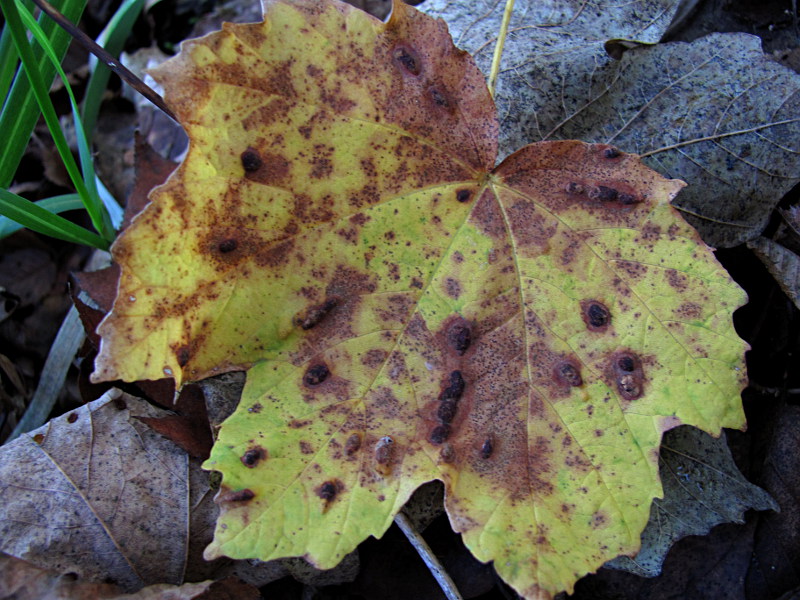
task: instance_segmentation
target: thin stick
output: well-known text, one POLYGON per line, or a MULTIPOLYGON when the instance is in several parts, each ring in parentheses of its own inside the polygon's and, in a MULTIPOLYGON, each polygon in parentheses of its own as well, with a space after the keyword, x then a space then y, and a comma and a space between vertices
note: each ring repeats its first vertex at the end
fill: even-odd
POLYGON ((402 531, 425 563, 429 570, 440 586, 448 600, 463 600, 461 596, 452 580, 420 534, 418 533, 409 519, 402 511, 395 516, 394 521, 402 531))
POLYGON ((510 21, 514 6, 514 0, 506 0, 506 3, 499 33, 493 57, 488 82, 488 87, 491 94, 494 98, 497 80, 499 74, 501 59, 510 21))
POLYGON ((178 122, 177 118, 166 105, 162 97, 123 65, 104 49, 67 19, 54 7, 45 0, 33 0, 34 4, 49 16, 90 52, 139 93, 159 108, 174 121, 178 122))

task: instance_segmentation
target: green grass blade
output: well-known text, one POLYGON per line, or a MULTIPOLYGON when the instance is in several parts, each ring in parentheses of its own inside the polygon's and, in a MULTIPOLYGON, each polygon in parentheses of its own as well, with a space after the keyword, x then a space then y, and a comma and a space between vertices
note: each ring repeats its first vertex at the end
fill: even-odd
MULTIPOLYGON (((84 208, 80 197, 76 194, 66 194, 43 199, 33 203, 53 214, 58 214, 72 210, 81 210, 84 208)), ((22 225, 4 216, 0 216, 0 239, 4 238, 23 228, 22 225)))
POLYGON ((53 50, 40 26, 26 9, 13 0, 0 0, 5 15, 13 36, 25 70, 56 147, 74 186, 81 197, 93 223, 98 232, 108 241, 113 240, 114 232, 107 214, 97 193, 91 154, 84 136, 77 105, 70 86, 53 50), (63 80, 71 102, 76 123, 79 152, 83 169, 78 168, 60 125, 56 112, 34 60, 31 47, 27 42, 23 23, 37 40, 63 80))
POLYGON ((43 234, 70 242, 86 245, 102 249, 108 249, 109 243, 99 236, 45 209, 30 201, 4 189, 0 189, 0 214, 19 223, 23 226, 43 234))
POLYGON ((9 29, 4 27, 0 38, 0 94, 2 94, 3 102, 7 99, 12 83, 17 71, 18 67, 19 58, 13 45, 13 40, 9 29))
MULTIPOLYGON (((96 40, 103 47, 114 57, 118 58, 131 31, 136 20, 144 7, 145 0, 125 0, 96 40)), ((100 63, 92 56, 89 63, 92 68, 83 101, 82 116, 87 136, 91 137, 96 123, 103 94, 107 86, 111 71, 105 64, 100 63)))
MULTIPOLYGON (((0 187, 8 187, 12 181, 22 156, 30 140, 31 134, 40 114, 40 110, 35 99, 34 94, 27 77, 20 71, 15 79, 0 116, 0 130, 3 134, 3 151, 0 155, 0 187)), ((46 15, 41 15, 39 21, 57 56, 62 59, 72 38, 46 15)), ((70 21, 77 22, 85 7, 87 0, 57 0, 53 2, 70 21)), ((48 90, 56 71, 42 50, 38 47, 33 49, 34 58, 48 90)), ((5 14, 7 2, 1 6, 5 14)), ((5 29, 12 35, 7 24, 5 29)))

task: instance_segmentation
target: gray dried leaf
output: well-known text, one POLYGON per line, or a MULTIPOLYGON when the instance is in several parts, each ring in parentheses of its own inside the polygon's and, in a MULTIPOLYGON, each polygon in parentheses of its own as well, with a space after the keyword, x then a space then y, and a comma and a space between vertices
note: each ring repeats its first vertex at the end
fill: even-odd
MULTIPOLYGON (((680 4, 679 0, 642 0, 621 3, 601 2, 589 3, 579 0, 516 0, 504 49, 495 97, 501 122, 500 141, 500 159, 529 143, 547 139, 565 139, 554 135, 564 120, 592 102, 603 91, 605 84, 603 74, 617 63, 608 54, 605 47, 608 40, 633 40, 643 43, 657 43, 668 27, 680 4)), ((506 2, 498 0, 486 0, 474 2, 456 2, 449 0, 428 0, 419 7, 432 16, 442 17, 447 23, 456 45, 472 54, 483 72, 488 75, 506 2)))
POLYGON ((748 242, 748 246, 764 264, 770 273, 776 280, 779 286, 798 308, 800 308, 800 257, 791 250, 772 240, 762 236, 748 242))
POLYGON ((138 421, 134 416, 157 416, 161 412, 136 398, 124 396, 113 399, 105 397, 66 414, 0 448, 0 550, 58 573, 73 572, 90 581, 113 581, 124 590, 132 591, 153 583, 183 583, 191 512, 189 459, 185 452, 138 421))
POLYGON ((619 557, 607 563, 606 567, 628 571, 640 576, 653 577, 658 576, 667 553, 676 541, 689 535, 704 535, 719 523, 744 523, 743 513, 750 508, 758 510, 778 510, 778 505, 767 492, 747 481, 736 467, 724 437, 715 438, 693 427, 682 426, 665 433, 661 448, 659 467, 665 498, 653 500, 649 522, 642 534, 642 548, 635 557, 619 557))

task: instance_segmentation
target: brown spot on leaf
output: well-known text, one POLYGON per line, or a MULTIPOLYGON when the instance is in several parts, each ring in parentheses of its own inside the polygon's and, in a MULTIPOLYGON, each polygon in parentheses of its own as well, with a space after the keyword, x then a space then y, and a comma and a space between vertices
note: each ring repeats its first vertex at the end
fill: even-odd
POLYGON ((438 87, 429 87, 428 93, 435 106, 443 108, 450 112, 454 112, 455 104, 450 98, 448 94, 442 89, 438 87))
POLYGON ((454 400, 458 401, 463 394, 465 387, 465 383, 461 371, 456 370, 451 372, 445 380, 443 389, 439 397, 440 401, 454 400))
POLYGON ((482 194, 480 198, 474 207, 470 217, 476 224, 483 233, 492 238, 505 240, 506 236, 505 222, 503 216, 500 212, 496 201, 491 191, 487 188, 482 194))
POLYGON ((461 286, 459 282, 455 279, 451 277, 448 277, 445 282, 445 287, 447 295, 454 299, 458 299, 461 294, 461 286))
POLYGON ((617 148, 613 147, 608 147, 603 150, 603 157, 607 159, 614 159, 619 158, 622 154, 617 148))
POLYGON ((437 410, 437 418, 440 422, 440 423, 448 425, 452 423, 457 411, 457 402, 454 400, 442 401, 437 410))
POLYGON ((603 202, 608 202, 617 200, 619 193, 617 189, 602 185, 598 185, 598 186, 591 188, 588 193, 588 197, 592 200, 603 202))
POLYGON ((395 64, 404 72, 416 77, 421 73, 421 63, 416 52, 410 48, 404 45, 398 45, 392 52, 392 58, 395 64))
POLYGON ((467 202, 471 199, 473 194, 472 190, 466 189, 461 189, 456 191, 456 198, 458 202, 463 203, 467 202))
POLYGON ((235 492, 231 491, 221 494, 218 499, 218 502, 224 503, 233 502, 237 503, 240 502, 246 502, 251 500, 255 497, 255 493, 251 490, 246 488, 235 492))
POLYGON ((602 511, 598 511, 593 514, 591 521, 591 526, 594 530, 605 526, 608 520, 606 515, 602 511))
POLYGON ((469 323, 463 318, 457 317, 447 328, 446 338, 447 344, 459 356, 463 356, 470 346, 472 341, 472 332, 469 323))
POLYGON ((267 458, 268 453, 262 446, 256 446, 247 450, 240 459, 245 466, 249 468, 253 468, 261 461, 267 458))
POLYGON ((566 186, 567 193, 575 195, 582 195, 586 192, 584 185, 580 183, 576 182, 569 182, 566 186))
POLYGON ((636 354, 629 352, 620 352, 612 355, 611 359, 612 363, 611 368, 612 375, 616 383, 618 391, 623 399, 630 401, 640 398, 643 394, 644 378, 642 362, 636 354))
POLYGON ((315 326, 339 304, 341 300, 338 296, 330 296, 322 303, 314 305, 308 308, 302 313, 295 317, 295 324, 304 330, 308 330, 315 326))
POLYGON ((694 320, 702 318, 702 308, 699 304, 691 302, 684 302, 675 310, 675 314, 681 319, 694 320))
POLYGON ((335 480, 326 481, 317 488, 317 495, 328 504, 335 499, 344 488, 344 486, 340 480, 334 479, 335 480))
POLYGON ((260 413, 263 408, 261 404, 257 402, 250 407, 248 408, 248 412, 257 414, 260 413))
POLYGON ((40 434, 35 434, 32 439, 36 443, 40 445, 42 444, 45 438, 44 434, 38 433, 40 434))
POLYGON ((302 454, 309 455, 314 453, 314 448, 309 442, 301 440, 299 443, 299 447, 302 454))
POLYGON ((317 386, 326 380, 330 374, 328 367, 324 364, 316 364, 309 367, 306 371, 303 377, 303 383, 307 386, 317 386))
POLYGON ((492 437, 487 437, 483 442, 480 449, 480 457, 485 460, 491 457, 494 449, 494 445, 492 437))
POLYGON ((76 422, 78 419, 78 414, 74 412, 69 414, 67 418, 67 422, 71 424, 76 422))
POLYGON ((601 302, 594 300, 587 300, 581 302, 583 320, 591 331, 605 331, 611 321, 611 315, 607 307, 601 302))
POLYGON ((374 348, 368 351, 361 356, 361 363, 365 366, 372 368, 378 367, 384 363, 386 359, 387 353, 384 349, 374 348))
POLYGON ((377 464, 383 467, 387 467, 391 462, 394 452, 394 440, 389 436, 384 436, 379 439, 375 446, 374 456, 377 464))
POLYGON ((245 163, 245 153, 248 157, 248 162, 249 168, 245 167, 245 176, 248 180, 267 185, 281 184, 287 177, 291 166, 288 160, 283 156, 278 154, 265 152, 259 152, 249 147, 242 156, 243 167, 245 163), (258 160, 253 160, 254 156, 258 160))
POLYGON ((354 434, 350 435, 346 441, 344 449, 347 456, 351 456, 359 450, 361 446, 361 436, 355 432, 354 434))
POLYGON ((184 367, 189 362, 191 353, 190 352, 190 347, 187 345, 181 345, 176 351, 176 359, 180 367, 184 367))
POLYGON ((248 147, 241 155, 241 163, 246 173, 253 173, 258 171, 263 166, 263 162, 258 151, 252 147, 248 147))
POLYGON ((440 424, 433 428, 429 436, 429 440, 432 444, 437 445, 441 444, 449 438, 451 431, 450 426, 445 424, 440 424))
POLYGON ((219 242, 218 247, 219 252, 225 254, 234 251, 238 246, 238 241, 234 238, 229 238, 219 242))
POLYGON ((583 382, 579 367, 573 360, 566 360, 556 365, 555 370, 555 376, 559 383, 573 387, 577 387, 582 386, 583 382))
POLYGON ((674 269, 666 269, 666 277, 668 282, 670 286, 679 291, 682 292, 686 290, 688 286, 688 279, 686 275, 674 269))
POLYGON ((440 451, 440 458, 443 463, 450 463, 454 462, 455 458, 455 451, 451 444, 447 443, 444 443, 440 451))

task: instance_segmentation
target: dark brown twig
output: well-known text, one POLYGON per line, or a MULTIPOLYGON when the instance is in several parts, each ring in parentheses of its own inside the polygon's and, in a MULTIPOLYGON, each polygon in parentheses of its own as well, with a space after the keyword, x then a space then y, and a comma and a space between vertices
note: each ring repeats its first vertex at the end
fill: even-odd
POLYGON ((45 0, 33 0, 34 4, 50 17, 84 47, 139 93, 159 108, 174 121, 178 122, 177 118, 166 105, 162 97, 117 60, 103 48, 72 23, 54 7, 45 0))

